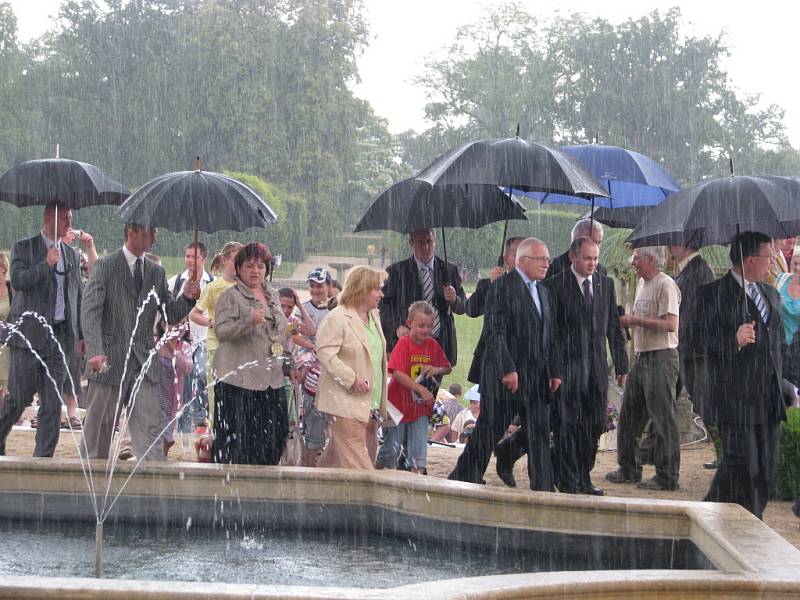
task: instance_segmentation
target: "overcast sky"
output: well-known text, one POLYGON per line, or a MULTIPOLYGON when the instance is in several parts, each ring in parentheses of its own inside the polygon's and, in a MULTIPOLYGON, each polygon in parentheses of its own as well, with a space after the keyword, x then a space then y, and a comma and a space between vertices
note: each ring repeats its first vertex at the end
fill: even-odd
MULTIPOLYGON (((786 110, 785 123, 793 145, 800 148, 800 108, 798 102, 800 79, 791 71, 797 54, 796 29, 800 19, 800 5, 777 0, 763 0, 751 3, 710 0, 687 2, 648 0, 568 0, 561 2, 546 0, 522 0, 522 4, 533 14, 544 17, 553 14, 557 7, 562 14, 581 12, 591 16, 601 16, 615 22, 644 14, 656 9, 663 11, 674 5, 680 6, 685 24, 684 31, 694 35, 714 35, 725 29, 731 54, 724 64, 736 87, 749 94, 761 94, 763 104, 776 103, 786 110)), ((425 58, 450 43, 459 26, 476 21, 492 5, 498 4, 501 0, 364 0, 370 25, 370 44, 359 62, 362 83, 356 87, 356 93, 371 103, 378 114, 388 119, 390 131, 397 132, 407 129, 424 130, 425 90, 413 85, 411 80, 422 68, 425 58)), ((42 33, 52 25, 51 16, 57 13, 60 0, 10 0, 18 19, 20 39, 27 40, 42 33)))

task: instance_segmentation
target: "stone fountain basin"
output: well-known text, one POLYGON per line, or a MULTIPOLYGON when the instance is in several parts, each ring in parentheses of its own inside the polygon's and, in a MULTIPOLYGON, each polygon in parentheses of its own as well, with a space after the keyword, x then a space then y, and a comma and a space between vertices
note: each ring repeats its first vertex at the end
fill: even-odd
MULTIPOLYGON (((269 467, 255 467, 173 463, 141 466, 127 485, 108 521, 182 524, 191 516, 192 527, 223 527, 223 522, 299 528, 362 530, 409 539, 428 538, 473 545, 477 551, 491 552, 493 545, 517 545, 520 552, 532 552, 536 543, 580 553, 582 545, 601 548, 600 555, 636 556, 633 566, 658 567, 625 569, 625 565, 608 563, 609 570, 568 571, 502 574, 391 586, 391 582, 376 582, 375 587, 322 587, 229 583, 211 583, 26 576, 3 577, 0 583, 0 598, 267 598, 290 597, 415 598, 588 597, 604 597, 725 598, 765 597, 800 598, 800 553, 780 536, 738 506, 708 503, 581 497, 553 494, 524 494, 402 473, 269 467), (654 560, 660 555, 668 557, 667 566, 654 560)), ((79 461, 4 457, 0 459, 0 518, 18 520, 67 519, 95 521, 79 461)), ((112 491, 118 490, 134 466, 123 462, 112 480, 112 491)), ((95 461, 92 470, 102 474, 105 464, 95 461)), ((96 489, 105 489, 105 480, 95 479, 96 489)))

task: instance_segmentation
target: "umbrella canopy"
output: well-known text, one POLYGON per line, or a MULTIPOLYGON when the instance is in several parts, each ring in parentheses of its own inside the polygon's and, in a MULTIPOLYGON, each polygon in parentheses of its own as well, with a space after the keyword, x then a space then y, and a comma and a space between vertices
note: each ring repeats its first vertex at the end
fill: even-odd
MULTIPOLYGON (((611 197, 607 199, 599 198, 594 202, 597 206, 618 208, 636 206, 653 206, 659 204, 672 193, 682 188, 665 169, 647 156, 621 147, 597 144, 559 146, 558 150, 572 157, 601 183, 611 197)), ((544 203, 581 204, 586 203, 579 196, 550 193, 536 196, 544 203)))
POLYGON ((706 181, 672 194, 663 202, 649 211, 646 221, 637 226, 627 240, 636 247, 659 245, 679 245, 697 247, 719 244, 727 244, 737 232, 752 231, 763 233, 773 238, 784 239, 800 233, 800 180, 786 177, 768 176, 731 176, 706 181))
POLYGON ((618 208, 609 208, 601 206, 595 208, 594 211, 588 211, 581 217, 587 219, 591 217, 596 221, 613 228, 620 228, 631 229, 635 227, 646 219, 652 207, 650 206, 629 206, 618 208))
POLYGON ((277 214, 248 186, 228 176, 218 173, 198 170, 166 173, 146 183, 129 198, 119 209, 119 215, 125 223, 136 223, 148 227, 163 227, 176 232, 189 231, 202 231, 209 233, 224 230, 242 231, 252 227, 265 227, 269 224, 277 222, 277 214))
POLYGON ((71 209, 78 209, 99 205, 119 205, 131 194, 128 190, 92 164, 61 158, 52 158, 27 161, 15 166, 0 177, 0 201, 8 202, 19 207, 34 206, 43 206, 57 201, 71 209))
POLYGON ((507 196, 495 185, 482 185, 462 184, 435 186, 426 181, 415 178, 408 178, 395 183, 380 194, 367 210, 356 226, 355 232, 370 230, 391 230, 403 233, 409 233, 426 228, 449 227, 479 228, 493 222, 509 219, 526 219, 524 207, 517 201, 507 196))
POLYGON ((519 138, 504 138, 480 140, 466 143, 451 150, 437 158, 415 177, 434 185, 471 184, 487 184, 528 192, 533 191, 564 194, 585 198, 594 196, 607 197, 608 193, 574 158, 551 148, 519 138))

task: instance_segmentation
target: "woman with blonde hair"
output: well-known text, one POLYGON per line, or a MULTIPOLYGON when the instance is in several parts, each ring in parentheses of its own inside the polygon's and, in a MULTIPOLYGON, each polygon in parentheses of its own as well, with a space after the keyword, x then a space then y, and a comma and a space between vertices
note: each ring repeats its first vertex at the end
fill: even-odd
POLYGON ((207 364, 207 387, 209 426, 213 419, 214 397, 214 382, 215 378, 213 366, 214 357, 219 344, 215 330, 215 313, 216 305, 222 293, 235 284, 236 277, 235 264, 236 257, 243 244, 236 241, 229 241, 212 260, 210 267, 211 272, 219 275, 205 287, 195 306, 190 313, 189 318, 196 324, 208 327, 207 342, 208 359, 207 364))
POLYGON ((330 440, 318 462, 318 466, 363 469, 373 469, 377 448, 377 429, 379 423, 386 415, 387 375, 386 344, 379 319, 378 304, 382 296, 380 276, 377 271, 365 266, 358 266, 350 272, 343 290, 338 297, 338 305, 323 321, 317 334, 317 355, 322 367, 316 400, 319 410, 333 416, 330 432, 330 440))

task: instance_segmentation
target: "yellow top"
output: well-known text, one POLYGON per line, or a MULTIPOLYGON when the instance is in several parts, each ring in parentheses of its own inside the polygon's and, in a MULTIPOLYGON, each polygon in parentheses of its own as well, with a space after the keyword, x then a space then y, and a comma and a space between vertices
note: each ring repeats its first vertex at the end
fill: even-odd
MULTIPOLYGON (((215 319, 215 311, 218 300, 222 293, 235 284, 233 281, 229 282, 222 277, 218 277, 205 286, 196 304, 196 308, 201 311, 206 312, 209 319, 215 319)), ((208 327, 207 346, 209 351, 216 350, 220 345, 213 327, 208 327)))

